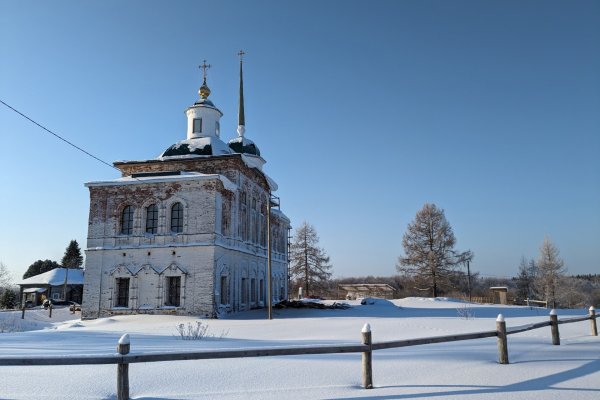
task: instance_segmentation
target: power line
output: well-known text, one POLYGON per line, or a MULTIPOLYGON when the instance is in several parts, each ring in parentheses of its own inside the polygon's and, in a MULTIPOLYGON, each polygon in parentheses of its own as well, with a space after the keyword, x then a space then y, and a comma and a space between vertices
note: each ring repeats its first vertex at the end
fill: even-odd
POLYGON ((8 108, 15 112, 24 118, 28 120, 42 129, 71 146, 89 156, 103 164, 109 167, 121 171, 112 165, 87 151, 71 142, 37 122, 0 99, 0 102, 8 108))

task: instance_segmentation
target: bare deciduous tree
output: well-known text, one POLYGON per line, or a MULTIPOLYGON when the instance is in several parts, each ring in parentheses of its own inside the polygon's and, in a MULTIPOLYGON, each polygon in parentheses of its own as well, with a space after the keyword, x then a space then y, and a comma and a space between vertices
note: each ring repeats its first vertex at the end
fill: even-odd
POLYGON ((441 287, 447 286, 452 274, 462 265, 473 258, 472 251, 459 252, 454 249, 456 241, 452 228, 446 219, 442 209, 437 208, 435 204, 426 203, 417 213, 414 221, 409 224, 403 238, 404 257, 399 257, 397 267, 398 271, 414 277, 419 285, 425 285, 427 290, 431 290, 433 297, 437 297, 441 287))
POLYGON ((540 252, 537 264, 537 280, 538 292, 544 296, 545 300, 555 308, 556 307, 557 293, 558 286, 560 279, 566 271, 564 265, 564 261, 560 258, 558 248, 552 243, 548 237, 545 238, 540 248, 540 252))
POLYGON ((309 296, 312 291, 328 281, 332 274, 331 271, 330 259, 322 248, 319 247, 319 239, 315 228, 305 221, 301 226, 296 229, 293 242, 290 247, 291 279, 296 281, 303 286, 305 291, 304 295, 309 296))
POLYGON ((12 283, 12 278, 10 273, 8 269, 4 263, 0 262, 0 289, 4 289, 10 287, 12 283))

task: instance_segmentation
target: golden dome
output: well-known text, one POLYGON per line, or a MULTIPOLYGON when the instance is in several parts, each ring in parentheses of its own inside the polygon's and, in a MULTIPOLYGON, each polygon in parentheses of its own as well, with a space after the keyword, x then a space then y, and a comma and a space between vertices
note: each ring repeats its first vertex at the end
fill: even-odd
POLYGON ((204 99, 208 98, 211 92, 209 88, 206 83, 206 78, 204 78, 203 83, 198 92, 201 98, 204 99))

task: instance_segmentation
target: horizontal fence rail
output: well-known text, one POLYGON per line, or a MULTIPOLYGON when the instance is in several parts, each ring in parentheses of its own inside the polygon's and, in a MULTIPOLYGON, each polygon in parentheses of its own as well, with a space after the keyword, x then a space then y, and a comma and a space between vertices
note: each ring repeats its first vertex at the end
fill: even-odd
POLYGON ((594 308, 590 306, 589 315, 558 320, 555 309, 550 312, 550 320, 541 322, 518 326, 507 329, 502 315, 498 315, 496 330, 459 334, 372 343, 370 325, 366 323, 361 332, 362 344, 315 345, 309 346, 270 347, 238 349, 226 349, 190 352, 167 352, 138 354, 130 352, 129 334, 123 335, 119 341, 116 353, 110 354, 71 355, 37 356, 0 356, 0 366, 92 365, 103 364, 118 364, 117 381, 117 399, 122 400, 129 398, 128 365, 134 363, 236 358, 326 354, 339 353, 362 353, 363 388, 372 388, 372 351, 429 344, 498 337, 499 364, 508 364, 508 353, 506 336, 540 328, 550 326, 552 334, 552 343, 556 345, 560 344, 557 325, 591 320, 591 335, 598 336, 596 322, 597 316, 594 308))
POLYGON ((428 344, 440 343, 457 341, 477 339, 497 336, 498 334, 496 330, 492 331, 488 331, 475 333, 457 334, 453 335, 439 336, 423 338, 402 340, 372 343, 372 350, 377 350, 412 346, 428 344))
POLYGON ((540 328, 551 325, 549 321, 545 321, 543 322, 535 323, 524 325, 513 327, 507 329, 507 335, 519 333, 540 328))

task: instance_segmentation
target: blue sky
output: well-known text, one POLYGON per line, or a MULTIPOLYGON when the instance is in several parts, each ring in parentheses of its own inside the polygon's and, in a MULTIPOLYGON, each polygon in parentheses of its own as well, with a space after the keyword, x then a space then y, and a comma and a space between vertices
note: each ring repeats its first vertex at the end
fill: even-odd
MULTIPOLYGON (((485 275, 508 276, 516 274, 520 257, 535 257, 546 234, 559 247, 570 273, 600 273, 600 18, 599 1, 339 1, 167 2, 149 1, 58 2, 0 1, 0 99, 106 161, 152 159, 173 143, 186 137, 185 109, 196 100, 201 77, 197 66, 205 59, 213 66, 208 77, 212 100, 225 114, 221 121, 223 140, 236 137, 238 49, 245 50, 246 136, 256 142, 267 162, 264 170, 279 183, 282 207, 296 227, 305 220, 317 227, 322 245, 332 258, 335 276, 393 275, 405 228, 426 201, 444 209, 457 237, 457 249, 474 251, 473 269, 485 275)), ((69 241, 75 238, 85 248, 89 197, 83 182, 116 178, 119 173, 77 152, 0 104, 0 208, 5 213, 0 224, 0 259, 18 278, 37 258, 60 260, 69 241)))

